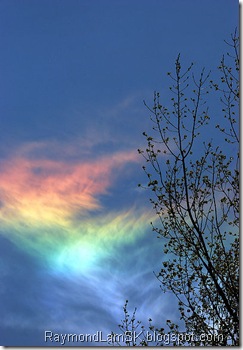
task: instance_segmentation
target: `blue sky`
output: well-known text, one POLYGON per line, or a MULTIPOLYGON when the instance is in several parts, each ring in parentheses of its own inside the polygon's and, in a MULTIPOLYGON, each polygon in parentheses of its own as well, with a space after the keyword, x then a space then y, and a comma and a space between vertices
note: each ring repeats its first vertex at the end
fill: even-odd
MULTIPOLYGON (((138 190, 137 185, 144 177, 136 150, 145 144, 141 133, 149 128, 149 116, 142 100, 152 103, 154 90, 160 91, 163 101, 169 102, 169 80, 166 73, 173 70, 176 57, 181 52, 182 64, 189 65, 193 60, 197 74, 204 66, 214 74, 226 48, 224 42, 238 25, 239 7, 236 0, 138 0, 1 0, 0 5, 0 90, 1 94, 0 105, 0 165, 1 220, 0 237, 0 306, 2 311, 0 325, 0 346, 41 346, 58 345, 44 342, 44 330, 62 333, 91 333, 116 331, 122 316, 122 306, 127 298, 131 309, 138 306, 138 317, 145 322, 151 316, 158 325, 168 318, 178 320, 175 302, 168 295, 162 295, 153 271, 159 271, 163 258, 162 247, 148 224, 155 218, 148 200, 148 193, 138 190)), ((218 108, 211 102, 213 110, 218 108)))

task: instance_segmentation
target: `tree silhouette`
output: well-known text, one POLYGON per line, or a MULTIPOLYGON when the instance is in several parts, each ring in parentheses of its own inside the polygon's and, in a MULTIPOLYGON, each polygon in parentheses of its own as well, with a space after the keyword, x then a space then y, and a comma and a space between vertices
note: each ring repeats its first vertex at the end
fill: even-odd
MULTIPOLYGON (((164 292, 172 292, 178 300, 179 310, 184 325, 183 334, 194 335, 190 338, 181 338, 181 345, 239 345, 239 147, 238 126, 239 104, 239 38, 236 30, 228 44, 231 52, 223 56, 218 70, 220 74, 219 82, 215 82, 203 69, 199 77, 194 76, 192 63, 184 72, 181 66, 180 54, 175 61, 175 74, 168 73, 172 80, 171 93, 171 107, 167 108, 161 101, 159 92, 155 92, 152 107, 145 104, 149 111, 152 127, 150 132, 144 132, 147 144, 146 149, 137 151, 145 158, 144 171, 148 181, 145 187, 151 191, 151 202, 159 221, 152 223, 152 230, 156 232, 163 244, 165 257, 162 268, 157 276, 164 292), (222 122, 212 126, 214 117, 207 105, 213 93, 219 94, 218 100, 222 105, 222 122), (214 140, 209 138, 213 134, 214 140)), ((167 325, 170 332, 179 333, 178 326, 168 320, 167 325)), ((144 336, 139 345, 149 345, 144 336)), ((159 334, 164 334, 164 328, 155 330, 159 334)), ((149 330, 153 329, 150 323, 149 330)))

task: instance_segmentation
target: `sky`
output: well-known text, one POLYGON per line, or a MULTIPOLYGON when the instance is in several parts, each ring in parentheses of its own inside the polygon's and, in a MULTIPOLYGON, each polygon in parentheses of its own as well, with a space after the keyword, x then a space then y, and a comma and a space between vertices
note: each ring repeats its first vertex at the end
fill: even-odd
MULTIPOLYGON (((169 79, 166 73, 173 70, 176 57, 180 52, 182 63, 188 66, 193 60, 196 74, 204 67, 215 72, 225 49, 224 39, 228 39, 238 25, 239 8, 237 0, 70 0, 0 0, 0 131, 0 346, 49 346, 61 344, 45 340, 45 331, 61 334, 72 333, 81 334, 103 332, 104 337, 112 331, 116 332, 123 315, 122 307, 128 298, 130 311, 137 307, 137 317, 145 323, 151 317, 158 326, 168 318, 178 321, 179 317, 175 301, 171 295, 163 294, 154 273, 159 271, 164 257, 161 243, 151 229, 150 222, 156 219, 150 204, 148 192, 138 188, 137 184, 146 180, 142 168, 143 162, 136 149, 146 146, 142 132, 150 127, 149 114, 142 101, 153 104, 153 91, 160 91, 163 99, 169 101, 169 79)), ((85 342, 71 345, 99 345, 85 342)))

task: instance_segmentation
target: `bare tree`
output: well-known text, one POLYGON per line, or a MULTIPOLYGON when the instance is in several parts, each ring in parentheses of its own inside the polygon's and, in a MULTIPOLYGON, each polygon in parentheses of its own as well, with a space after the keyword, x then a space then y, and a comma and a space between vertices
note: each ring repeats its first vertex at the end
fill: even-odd
MULTIPOLYGON (((150 133, 144 132, 147 142, 146 150, 138 150, 146 161, 143 167, 148 180, 146 187, 152 191, 151 202, 158 218, 158 222, 152 223, 152 228, 162 240, 165 257, 161 270, 157 275, 163 291, 173 293, 178 300, 180 315, 185 326, 183 331, 194 336, 190 339, 181 343, 188 345, 239 345, 239 142, 238 131, 239 101, 239 39, 236 31, 231 37, 230 52, 222 58, 219 70, 221 77, 219 82, 214 82, 203 69, 198 79, 193 73, 193 63, 184 72, 181 67, 180 55, 176 58, 174 74, 168 73, 174 83, 170 88, 172 96, 170 109, 163 105, 158 92, 154 93, 153 107, 146 105, 149 110, 152 127, 150 133), (221 123, 212 126, 213 120, 220 118, 210 114, 206 103, 213 93, 219 93, 218 101, 222 102, 221 123)), ((171 330, 178 332, 178 327, 172 323, 171 330)))

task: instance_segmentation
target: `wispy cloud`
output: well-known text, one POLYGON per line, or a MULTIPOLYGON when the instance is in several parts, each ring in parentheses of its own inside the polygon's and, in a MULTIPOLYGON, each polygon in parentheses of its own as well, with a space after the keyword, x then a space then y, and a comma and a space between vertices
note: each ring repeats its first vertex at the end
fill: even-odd
MULTIPOLYGON (((7 159, 2 160, 0 175, 1 204, 0 213, 2 230, 0 234, 13 244, 19 253, 34 261, 40 267, 29 271, 29 282, 38 279, 38 284, 30 286, 26 281, 27 290, 21 291, 18 301, 19 316, 15 318, 13 310, 5 316, 4 324, 9 327, 18 323, 25 327, 32 327, 33 319, 38 330, 44 326, 61 331, 91 331, 102 330, 110 331, 119 320, 125 299, 131 297, 132 303, 139 303, 142 311, 147 315, 147 308, 154 307, 156 296, 153 291, 152 284, 153 276, 152 267, 156 262, 155 256, 151 257, 151 247, 147 235, 153 213, 133 197, 134 192, 129 194, 125 207, 116 207, 116 199, 111 190, 112 186, 119 186, 119 181, 126 182, 126 176, 134 169, 130 166, 137 163, 139 159, 135 151, 117 152, 110 152, 103 156, 88 159, 80 153, 79 160, 72 156, 72 151, 76 146, 70 146, 69 157, 48 157, 47 149, 49 145, 44 143, 33 143, 22 147, 7 159), (36 315, 25 313, 27 299, 30 307, 36 310, 36 315), (109 198, 109 205, 103 203, 105 197, 109 198), (22 292, 29 297, 21 299, 22 292)), ((59 148, 61 144, 55 143, 55 154, 61 153, 59 148)), ((157 249, 154 241, 152 245, 157 249)))
POLYGON ((16 156, 2 162, 0 177, 1 203, 0 216, 5 235, 13 242, 17 241, 21 247, 36 256, 45 256, 50 264, 61 270, 84 270, 84 267, 93 266, 97 260, 97 256, 102 257, 111 255, 115 244, 125 244, 132 241, 138 234, 143 232, 142 228, 150 215, 143 209, 137 210, 133 201, 124 209, 107 208, 103 205, 101 196, 109 194, 109 187, 116 182, 119 172, 130 163, 137 162, 137 155, 133 151, 112 153, 94 160, 76 162, 72 161, 56 160, 41 157, 32 159, 31 154, 37 149, 43 149, 43 145, 26 145, 16 156))
MULTIPOLYGON (((139 306, 141 317, 147 319, 147 308, 157 311, 157 300, 160 294, 159 287, 154 289, 156 283, 152 268, 160 264, 154 253, 151 257, 151 248, 155 253, 159 248, 147 233, 151 230, 149 224, 154 215, 143 200, 143 196, 138 196, 136 189, 137 168, 140 158, 135 149, 124 146, 117 151, 105 146, 100 152, 93 152, 103 140, 95 137, 92 139, 76 139, 71 142, 63 141, 33 142, 23 144, 2 159, 0 174, 0 183, 1 203, 0 210, 1 230, 0 235, 14 246, 15 252, 9 265, 14 266, 15 259, 20 260, 24 257, 21 270, 17 272, 17 282, 11 281, 12 271, 7 271, 5 277, 11 288, 20 290, 14 306, 7 293, 3 291, 3 299, 8 306, 3 323, 5 327, 21 327, 25 329, 33 329, 43 332, 43 328, 65 332, 89 332, 100 330, 111 332, 122 316, 122 307, 127 297, 131 302, 131 307, 139 306), (25 280, 23 288, 19 288, 19 282, 25 280), (15 309, 19 310, 17 317, 15 309), (34 267, 29 269, 30 263, 34 267)), ((117 113, 129 107, 131 103, 130 99, 120 106, 117 113)))

